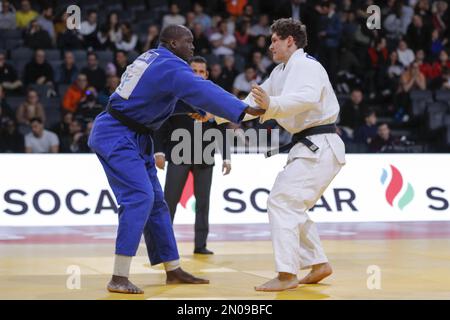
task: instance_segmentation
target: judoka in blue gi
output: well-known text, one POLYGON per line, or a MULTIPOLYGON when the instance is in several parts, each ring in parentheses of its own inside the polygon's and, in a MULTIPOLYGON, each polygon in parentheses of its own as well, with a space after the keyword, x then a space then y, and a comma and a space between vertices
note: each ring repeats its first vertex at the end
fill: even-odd
POLYGON ((264 110, 250 107, 213 83, 195 75, 186 62, 193 54, 193 36, 189 29, 183 26, 170 25, 161 32, 159 48, 142 53, 126 70, 116 91, 111 95, 107 109, 96 118, 89 140, 89 145, 96 153, 105 171, 107 178, 119 205, 119 223, 116 242, 114 270, 112 278, 106 289, 112 292, 140 294, 144 292, 128 280, 132 256, 136 254, 142 234, 144 234, 149 259, 152 265, 163 263, 166 271, 166 284, 181 283, 206 284, 209 280, 197 278, 181 269, 178 252, 167 204, 164 200, 164 194, 157 177, 152 148, 151 131, 157 129, 172 113, 196 113, 196 118, 201 117, 203 110, 236 123, 240 122, 245 114, 260 115, 264 110))

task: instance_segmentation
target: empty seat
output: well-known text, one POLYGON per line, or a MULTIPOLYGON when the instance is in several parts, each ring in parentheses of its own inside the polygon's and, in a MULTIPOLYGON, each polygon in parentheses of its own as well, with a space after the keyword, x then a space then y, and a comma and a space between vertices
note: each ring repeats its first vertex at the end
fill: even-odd
POLYGON ((6 29, 8 30, 1 30, 1 34, 3 39, 21 39, 22 37, 22 30, 18 29, 14 29, 10 30, 6 29))
POLYGON ((450 90, 437 90, 435 94, 436 101, 438 101, 443 102, 449 105, 450 105, 450 90))
POLYGON ((58 94, 60 97, 64 97, 65 94, 67 90, 70 86, 70 84, 58 84, 58 94))
POLYGON ((432 92, 428 90, 414 90, 410 92, 411 105, 412 109, 412 115, 415 117, 419 117, 423 116, 426 110, 428 104, 433 102, 433 99, 432 92))
POLYGON ((23 46, 24 41, 21 39, 6 39, 4 42, 4 49, 9 50, 11 50, 10 51, 23 46))
POLYGON ((105 51, 96 51, 95 53, 97 54, 98 60, 101 64, 102 62, 104 63, 113 62, 114 58, 113 52, 108 50, 103 50, 105 51))
POLYGON ((60 60, 61 58, 61 54, 59 50, 57 49, 46 49, 45 52, 46 60, 50 62, 56 60, 60 60))
POLYGON ((410 96, 411 100, 424 99, 428 100, 431 99, 432 99, 432 92, 428 90, 413 90, 410 92, 410 96))
POLYGON ((22 61, 27 63, 31 60, 33 56, 33 52, 31 49, 23 47, 19 48, 18 48, 11 51, 11 59, 16 62, 22 61))
POLYGON ((440 102, 435 102, 427 104, 427 125, 430 130, 436 130, 442 128, 444 125, 444 119, 448 109, 448 105, 446 103, 440 102))
POLYGON ((7 97, 6 100, 9 105, 14 113, 15 111, 16 113, 17 108, 25 101, 25 97, 23 96, 19 97, 7 97))

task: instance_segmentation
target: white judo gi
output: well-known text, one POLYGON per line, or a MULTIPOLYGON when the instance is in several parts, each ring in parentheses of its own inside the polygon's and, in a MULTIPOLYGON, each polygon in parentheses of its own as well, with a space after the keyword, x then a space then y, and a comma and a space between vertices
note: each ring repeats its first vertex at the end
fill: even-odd
MULTIPOLYGON (((287 272, 293 274, 297 274, 299 270, 308 268, 315 264, 324 263, 328 261, 322 247, 318 233, 314 223, 309 217, 307 212, 318 200, 345 163, 345 145, 337 134, 322 134, 306 137, 320 148, 315 153, 302 143, 296 143, 289 153, 287 163, 276 179, 268 198, 268 212, 277 272, 287 272)), ((270 97, 270 104, 265 114, 260 117, 261 122, 274 118, 282 127, 292 134, 297 133, 311 127, 335 123, 339 113, 339 105, 326 71, 319 62, 305 53, 303 49, 298 49, 292 54, 287 64, 281 63, 272 72, 269 77, 261 86, 270 97)), ((251 106, 256 106, 251 94, 244 101, 251 106)))

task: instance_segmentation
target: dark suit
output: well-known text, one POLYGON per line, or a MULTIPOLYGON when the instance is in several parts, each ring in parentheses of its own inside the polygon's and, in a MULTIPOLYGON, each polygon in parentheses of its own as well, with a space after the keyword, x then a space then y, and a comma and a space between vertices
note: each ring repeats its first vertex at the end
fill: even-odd
MULTIPOLYGON (((222 132, 222 136, 225 137, 225 131, 223 127, 211 122, 200 123, 195 121, 187 115, 174 115, 168 119, 154 135, 155 154, 159 152, 164 153, 168 162, 164 192, 166 202, 167 202, 173 223, 177 205, 179 201, 184 187, 186 183, 189 172, 193 172, 194 182, 194 194, 196 201, 195 208, 196 212, 195 227, 195 249, 206 248, 206 242, 209 230, 209 205, 213 168, 214 163, 210 164, 206 163, 203 158, 201 163, 194 164, 194 130, 195 126, 201 126, 202 134, 208 129, 214 128, 218 129, 222 132), (174 130, 180 128, 185 129, 190 133, 191 141, 191 159, 190 163, 174 164, 171 157, 172 150, 180 141, 171 141, 171 137, 174 130)), ((222 151, 223 159, 229 159, 230 152, 228 147, 223 147, 222 151)), ((202 155, 205 148, 211 141, 202 142, 202 155)), ((214 155, 214 149, 211 154, 214 155)))

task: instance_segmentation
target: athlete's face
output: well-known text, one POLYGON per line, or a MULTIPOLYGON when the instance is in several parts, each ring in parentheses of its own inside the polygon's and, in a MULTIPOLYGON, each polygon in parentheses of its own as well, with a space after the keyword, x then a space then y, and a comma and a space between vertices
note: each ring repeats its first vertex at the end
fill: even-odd
POLYGON ((174 52, 177 56, 186 61, 190 59, 193 55, 194 51, 193 38, 191 31, 187 29, 185 33, 180 38, 175 41, 174 42, 174 52))
POLYGON ((288 36, 286 39, 282 39, 276 34, 278 33, 273 33, 272 37, 271 38, 271 44, 269 48, 273 55, 273 60, 278 63, 279 62, 286 62, 290 55, 289 54, 289 48, 293 45, 294 41, 292 36, 288 36))

